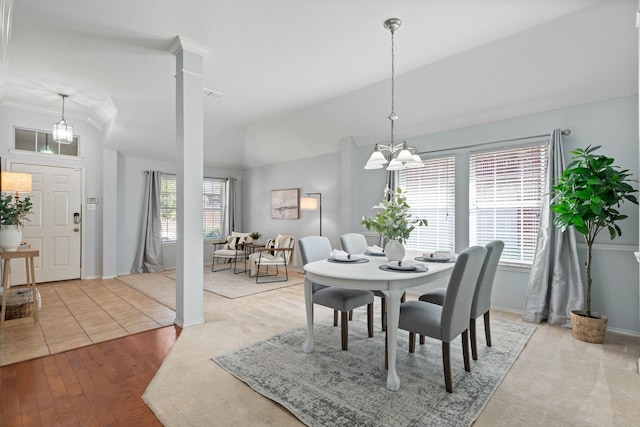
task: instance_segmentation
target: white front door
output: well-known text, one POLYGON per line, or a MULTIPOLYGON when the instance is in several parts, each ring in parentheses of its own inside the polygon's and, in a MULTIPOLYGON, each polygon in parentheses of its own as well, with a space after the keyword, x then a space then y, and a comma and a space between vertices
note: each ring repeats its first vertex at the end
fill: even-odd
MULTIPOLYGON (((33 210, 23 228, 23 241, 40 250, 40 256, 35 259, 35 278, 38 283, 72 279, 79 279, 81 275, 81 185, 82 173, 81 169, 20 163, 11 163, 10 170, 17 172, 26 172, 32 174, 32 191, 30 195, 33 206, 33 210)), ((12 260, 11 275, 11 284, 26 284, 24 263, 22 259, 12 260)))

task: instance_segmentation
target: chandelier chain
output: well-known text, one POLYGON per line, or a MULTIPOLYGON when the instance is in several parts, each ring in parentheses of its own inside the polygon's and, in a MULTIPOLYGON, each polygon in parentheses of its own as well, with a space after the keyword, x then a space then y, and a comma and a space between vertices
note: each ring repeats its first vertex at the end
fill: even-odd
POLYGON ((411 147, 404 141, 396 145, 395 140, 395 122, 398 118, 395 112, 395 31, 402 25, 402 21, 397 18, 391 18, 384 21, 383 27, 391 32, 391 112, 388 117, 391 122, 391 132, 389 145, 377 143, 364 169, 378 169, 382 168, 384 164, 388 164, 387 171, 395 171, 403 169, 423 167, 424 165, 422 161, 418 155, 415 147, 411 147))
POLYGON ((394 123, 397 117, 395 113, 395 58, 394 39, 394 35, 395 31, 392 27, 390 30, 391 34, 391 113, 389 117, 391 124, 391 144, 393 147, 394 141, 394 123))

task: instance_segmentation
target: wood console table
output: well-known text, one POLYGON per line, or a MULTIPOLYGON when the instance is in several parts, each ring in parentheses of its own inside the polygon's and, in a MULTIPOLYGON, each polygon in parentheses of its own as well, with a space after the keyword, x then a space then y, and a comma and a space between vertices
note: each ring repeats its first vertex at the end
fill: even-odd
POLYGON ((0 316, 0 327, 4 326, 6 313, 6 305, 9 288, 9 272, 11 259, 24 258, 25 260, 26 276, 27 282, 26 286, 30 288, 32 293, 33 307, 33 314, 34 322, 38 323, 38 317, 35 274, 34 261, 34 257, 39 256, 39 250, 35 249, 19 249, 15 251, 0 251, 0 259, 3 260, 3 267, 2 286, 3 290, 2 299, 2 312, 0 316))

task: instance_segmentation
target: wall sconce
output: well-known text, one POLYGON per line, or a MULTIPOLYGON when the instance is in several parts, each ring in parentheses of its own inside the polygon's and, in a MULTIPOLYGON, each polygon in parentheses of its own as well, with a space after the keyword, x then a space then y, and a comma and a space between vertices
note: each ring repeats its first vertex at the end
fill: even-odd
POLYGON ((319 235, 322 236, 322 212, 321 197, 321 193, 306 193, 305 196, 300 198, 300 210, 319 210, 319 222, 320 226, 319 235), (319 197, 311 197, 316 195, 319 197))
POLYGON ((0 172, 0 192, 15 192, 15 198, 18 202, 20 192, 29 193, 32 191, 32 175, 28 173, 4 172, 0 172))

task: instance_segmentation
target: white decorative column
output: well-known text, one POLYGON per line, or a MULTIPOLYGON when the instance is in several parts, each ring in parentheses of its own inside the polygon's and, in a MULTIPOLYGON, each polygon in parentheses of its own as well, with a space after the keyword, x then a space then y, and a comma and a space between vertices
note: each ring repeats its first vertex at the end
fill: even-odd
POLYGON ((204 119, 203 114, 203 58, 209 49, 178 36, 170 51, 176 56, 176 153, 177 171, 176 175, 177 193, 176 315, 175 323, 181 327, 203 323, 203 255, 202 210, 203 152, 204 119))

